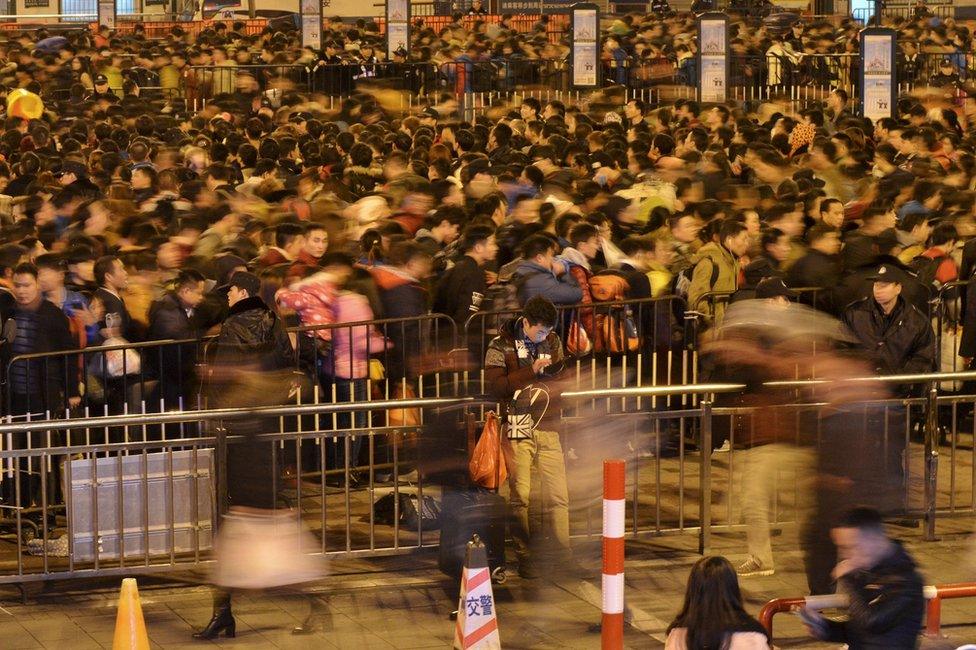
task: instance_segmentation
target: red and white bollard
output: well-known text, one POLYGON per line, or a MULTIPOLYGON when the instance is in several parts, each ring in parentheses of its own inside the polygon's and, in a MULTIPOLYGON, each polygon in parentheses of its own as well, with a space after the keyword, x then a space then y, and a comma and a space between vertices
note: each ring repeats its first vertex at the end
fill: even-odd
POLYGON ((602 623, 601 628, 602 650, 623 650, 624 613, 624 544, 625 522, 625 460, 604 460, 603 532, 602 607, 602 623))

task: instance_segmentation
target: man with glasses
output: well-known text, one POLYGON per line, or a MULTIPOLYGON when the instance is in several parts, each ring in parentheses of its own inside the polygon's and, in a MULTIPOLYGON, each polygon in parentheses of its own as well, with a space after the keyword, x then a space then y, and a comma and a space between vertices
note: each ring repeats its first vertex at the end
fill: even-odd
POLYGON ((507 322, 489 345, 485 361, 485 380, 490 394, 504 404, 505 434, 513 450, 508 464, 510 471, 510 506, 514 522, 512 533, 519 565, 519 574, 524 578, 537 578, 540 574, 538 565, 530 556, 529 505, 532 465, 537 464, 541 475, 544 509, 551 523, 547 526, 557 549, 555 555, 561 566, 567 566, 561 560, 571 561, 568 497, 565 464, 559 433, 554 430, 559 418, 558 405, 549 401, 556 395, 555 388, 542 382, 554 380, 564 369, 563 346, 559 335, 553 331, 557 321, 557 312, 553 303, 540 295, 526 301, 521 315, 507 322))

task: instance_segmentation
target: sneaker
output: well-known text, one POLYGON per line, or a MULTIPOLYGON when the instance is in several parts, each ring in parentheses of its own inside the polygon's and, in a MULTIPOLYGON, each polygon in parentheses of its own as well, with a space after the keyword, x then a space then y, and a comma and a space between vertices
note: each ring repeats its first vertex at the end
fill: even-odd
POLYGON ((736 569, 737 574, 741 577, 764 576, 769 576, 775 573, 774 569, 765 565, 755 557, 751 557, 747 560, 736 569))
POLYGON ((729 440, 725 439, 720 447, 714 450, 713 453, 729 453, 731 450, 731 445, 729 440))

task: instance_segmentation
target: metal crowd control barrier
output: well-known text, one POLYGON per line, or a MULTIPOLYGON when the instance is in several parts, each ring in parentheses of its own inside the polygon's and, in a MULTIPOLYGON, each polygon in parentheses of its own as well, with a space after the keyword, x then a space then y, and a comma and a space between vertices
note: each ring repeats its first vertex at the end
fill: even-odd
POLYGON ((6 413, 37 418, 44 414, 52 418, 68 410, 67 396, 76 384, 81 398, 76 412, 89 416, 153 411, 177 408, 181 410, 199 405, 199 395, 195 367, 200 352, 210 339, 166 340, 93 347, 76 350, 18 355, 9 361, 3 377, 3 389, 6 413), (62 401, 51 401, 58 396, 62 401))
POLYGON ((806 606, 819 610, 846 607, 850 601, 846 595, 830 594, 828 595, 816 595, 794 598, 780 598, 772 600, 766 603, 761 610, 758 617, 759 621, 767 631, 772 639, 773 631, 773 619, 776 614, 787 613, 806 606))
MULTIPOLYGON (((409 494, 424 501, 424 476, 410 477, 404 469, 415 459, 404 457, 404 435, 418 427, 408 426, 328 429, 328 421, 344 414, 366 409, 369 415, 412 409, 456 408, 472 401, 469 397, 380 400, 365 403, 317 404, 210 410, 5 424, 0 431, 8 436, 58 431, 68 433, 77 427, 132 428, 178 424, 213 425, 212 433, 175 441, 145 441, 115 444, 53 446, 37 449, 0 450, 9 515, 0 520, 0 528, 12 531, 4 537, 15 542, 16 558, 0 555, 0 583, 17 583, 75 577, 156 572, 189 568, 209 562, 215 519, 227 501, 227 450, 244 443, 246 436, 229 433, 240 420, 279 421, 279 431, 256 435, 251 444, 267 444, 270 469, 275 470, 285 462, 289 444, 315 443, 325 468, 327 444, 340 439, 348 452, 353 437, 368 436, 370 459, 365 503, 350 491, 349 477, 356 468, 347 460, 339 471, 345 486, 333 490, 324 470, 315 484, 302 480, 281 483, 273 472, 271 487, 276 502, 309 514, 304 523, 321 537, 319 547, 308 551, 321 554, 390 554, 430 545, 432 541, 422 518, 418 518, 414 535, 400 519, 400 496, 409 494), (393 494, 391 530, 380 533, 373 508, 374 497, 384 493, 393 494), (374 461, 374 440, 380 436, 390 436, 392 461, 384 465, 374 461), (17 466, 31 458, 40 470, 32 475, 17 466), (377 471, 384 468, 391 475, 381 488, 377 471), (55 539, 54 530, 65 531, 55 539)), ((301 465, 302 454, 296 448, 295 462, 301 465)))
MULTIPOLYGON (((941 637, 941 604, 943 600, 976 597, 976 582, 932 585, 923 586, 923 594, 926 600, 925 637, 941 637)), ((758 619, 772 639, 773 633, 773 621, 776 614, 787 613, 806 606, 818 609, 846 608, 850 599, 844 594, 832 594, 830 595, 811 596, 792 598, 777 598, 766 603, 761 610, 758 619)))
MULTIPOLYGON (((24 449, 6 444, 1 454, 8 516, 0 520, 17 558, 0 553, 0 583, 76 576, 185 568, 209 561, 208 546, 224 488, 214 488, 212 476, 223 477, 224 442, 229 450, 246 439, 234 434, 236 421, 276 423, 252 440, 268 445, 275 501, 305 513, 305 521, 321 539, 316 552, 366 555, 398 552, 437 543, 421 521, 415 535, 398 519, 400 494, 420 500, 437 491, 424 485, 424 473, 407 473, 412 463, 431 460, 412 447, 410 440, 426 441, 426 414, 436 407, 461 409, 448 414, 448 436, 456 442, 472 407, 481 408, 475 398, 462 396, 458 375, 448 376, 434 396, 404 400, 374 399, 370 390, 362 400, 323 403, 317 394, 311 403, 255 409, 219 409, 12 423, 0 427, 3 438, 64 436, 67 444, 52 442, 24 449), (122 429, 131 433, 124 443, 93 444, 79 436, 92 429, 122 429), (151 440, 149 429, 182 425, 195 434, 174 440, 151 440), (373 504, 383 493, 394 493, 391 520, 382 522, 373 504), (382 413, 415 412, 414 418, 382 419, 382 413), (364 480, 360 488, 352 486, 358 472, 364 480), (23 556, 26 549, 40 559, 23 556)), ((730 425, 728 456, 712 451, 725 424, 736 418, 755 421, 757 408, 716 406, 714 399, 743 389, 738 383, 562 391, 568 446, 574 446, 584 461, 602 457, 611 447, 631 456, 628 535, 697 532, 701 551, 707 553, 714 530, 743 530, 730 502, 738 498, 740 438, 749 436, 730 425), (656 410, 653 400, 700 395, 695 406, 656 410), (730 500, 728 508, 715 510, 716 495, 730 500), (673 453, 667 453, 666 436, 677 436, 673 453), (697 494, 697 509, 687 508, 688 494, 697 494)), ((931 388, 925 398, 883 401, 868 406, 882 409, 883 440, 904 435, 908 452, 909 422, 926 407, 923 467, 926 536, 931 538, 940 509, 935 489, 945 490, 937 467, 942 450, 933 416, 939 403, 933 387, 946 380, 976 379, 976 373, 903 376, 879 379, 895 383, 927 382, 931 388), (888 411, 904 414, 890 437, 888 411)), ((598 537, 599 526, 584 463, 574 469, 573 536, 598 537)), ((818 402, 814 391, 812 402, 773 406, 809 426, 811 436, 819 441, 820 418, 833 406, 818 402)), ((775 389, 815 389, 825 382, 816 380, 773 384, 775 389)), ((788 502, 770 518, 773 522, 790 523, 788 502)), ((857 422, 854 411, 844 417, 857 422)))

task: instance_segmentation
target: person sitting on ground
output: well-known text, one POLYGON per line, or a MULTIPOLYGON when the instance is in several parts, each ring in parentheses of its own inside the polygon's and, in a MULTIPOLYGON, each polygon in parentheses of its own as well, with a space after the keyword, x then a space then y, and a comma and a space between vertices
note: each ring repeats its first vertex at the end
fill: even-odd
POLYGON ((718 555, 699 559, 691 569, 682 608, 668 628, 665 650, 697 650, 707 648, 734 650, 768 650, 770 646, 768 634, 761 624, 745 611, 735 571, 727 559, 718 555))

